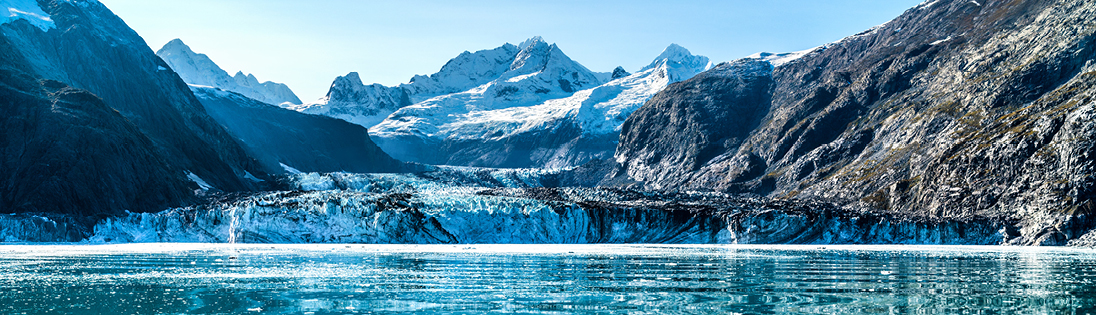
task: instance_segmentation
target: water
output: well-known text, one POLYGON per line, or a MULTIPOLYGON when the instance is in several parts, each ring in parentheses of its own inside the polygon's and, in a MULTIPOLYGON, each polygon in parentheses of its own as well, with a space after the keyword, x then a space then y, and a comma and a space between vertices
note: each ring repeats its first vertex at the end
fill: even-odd
POLYGON ((0 245, 0 314, 37 313, 285 313, 324 314, 347 313, 596 313, 661 314, 670 313, 856 313, 1083 314, 1096 312, 1096 251, 1068 248, 865 246, 577 245, 266 245, 176 244, 171 243, 114 245, 0 245))

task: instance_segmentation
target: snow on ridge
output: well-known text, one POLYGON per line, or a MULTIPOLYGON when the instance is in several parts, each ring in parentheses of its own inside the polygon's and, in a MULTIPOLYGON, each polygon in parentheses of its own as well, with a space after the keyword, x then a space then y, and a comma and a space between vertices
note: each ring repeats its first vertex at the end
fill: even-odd
MULTIPOLYGON (((648 99, 671 83, 687 79, 711 67, 707 57, 693 55, 679 45, 672 45, 653 60, 650 67, 638 72, 591 88, 578 91, 569 96, 551 99, 532 104, 494 109, 487 108, 460 113, 439 114, 419 117, 429 121, 438 120, 431 117, 443 117, 441 121, 434 122, 436 127, 422 133, 428 136, 468 140, 483 139, 483 134, 491 134, 490 139, 498 139, 541 129, 551 128, 554 122, 569 119, 575 120, 583 130, 583 134, 598 135, 618 132, 624 120, 648 99)), ((393 117, 386 127, 371 129, 372 135, 388 136, 385 132, 409 131, 422 126, 423 120, 404 121, 404 117, 393 117)), ((532 77, 540 72, 510 78, 506 82, 516 82, 532 77)))
POLYGON ((0 24, 8 24, 21 19, 26 21, 43 31, 47 31, 50 29, 55 29, 56 25, 49 14, 43 11, 35 0, 0 0, 0 8, 6 8, 6 10, 0 12, 0 24))
POLYGON ((746 57, 744 58, 759 59, 769 62, 773 67, 778 67, 796 60, 822 48, 822 46, 796 52, 782 53, 759 52, 746 57))
POLYGON ((935 46, 949 41, 953 39, 953 37, 951 36, 946 37, 948 38, 938 40, 931 43, 929 44, 935 46))
POLYGON ((422 143, 435 143, 439 141, 490 141, 523 134, 555 130, 566 123, 579 126, 584 137, 590 135, 593 139, 617 133, 626 118, 648 99, 671 83, 688 79, 712 67, 712 63, 708 57, 695 55, 679 45, 671 44, 645 68, 639 72, 614 79, 611 72, 596 73, 570 58, 557 47, 537 35, 516 46, 508 43, 494 49, 462 53, 445 64, 439 72, 431 75, 417 75, 408 83, 393 87, 362 84, 356 73, 337 78, 327 96, 315 102, 290 108, 299 111, 338 118, 367 127, 371 136, 383 150, 397 158, 411 161, 431 153, 417 151, 422 149, 412 139, 423 139, 422 143), (398 92, 403 92, 410 105, 393 108, 377 105, 386 99, 397 100, 398 92))
POLYGON ((228 91, 239 93, 249 98, 275 105, 283 106, 287 104, 300 104, 301 102, 287 85, 268 81, 260 83, 254 75, 237 72, 236 76, 231 76, 214 62, 205 54, 197 53, 179 39, 173 39, 155 53, 164 60, 186 83, 200 85, 216 87, 228 91))
POLYGON ((941 0, 927 0, 923 2, 915 7, 915 9, 919 9, 928 8, 939 2, 941 0))
POLYGON ((302 174, 302 172, 297 169, 283 163, 279 163, 280 165, 287 173, 292 174, 302 174))
POLYGON ((648 65, 639 71, 643 71, 658 67, 660 64, 668 62, 675 62, 690 68, 695 68, 701 66, 705 68, 701 70, 703 71, 711 68, 712 64, 708 58, 704 56, 694 55, 687 49, 677 44, 671 44, 648 65))

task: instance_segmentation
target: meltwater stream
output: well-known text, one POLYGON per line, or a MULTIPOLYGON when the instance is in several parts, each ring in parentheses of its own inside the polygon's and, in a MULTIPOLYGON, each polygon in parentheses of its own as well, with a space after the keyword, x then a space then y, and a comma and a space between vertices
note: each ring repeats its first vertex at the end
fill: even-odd
POLYGON ((953 313, 1082 314, 1096 312, 1096 250, 1069 248, 893 246, 625 245, 248 245, 155 243, 116 245, 0 245, 0 314, 35 313, 292 313, 315 314, 354 313, 618 313, 641 314, 689 313, 746 314, 787 313, 953 313))

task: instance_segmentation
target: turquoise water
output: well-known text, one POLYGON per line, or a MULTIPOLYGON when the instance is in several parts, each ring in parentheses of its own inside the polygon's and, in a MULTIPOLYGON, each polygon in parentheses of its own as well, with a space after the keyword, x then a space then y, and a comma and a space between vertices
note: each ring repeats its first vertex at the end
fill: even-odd
POLYGON ((602 313, 655 314, 678 313, 757 314, 780 313, 860 313, 1077 314, 1096 313, 1096 250, 1061 248, 879 246, 557 245, 256 245, 165 244, 0 246, 0 314, 75 313, 99 314, 162 313, 283 313, 306 314, 363 313, 602 313))

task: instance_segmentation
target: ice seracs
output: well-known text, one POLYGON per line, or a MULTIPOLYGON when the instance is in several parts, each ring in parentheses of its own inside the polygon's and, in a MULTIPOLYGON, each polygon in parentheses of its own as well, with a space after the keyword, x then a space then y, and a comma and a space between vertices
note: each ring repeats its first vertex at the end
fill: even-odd
POLYGON ((206 55, 195 52, 180 39, 174 39, 163 46, 156 54, 169 64, 174 71, 188 84, 214 87, 241 94, 248 97, 265 103, 284 106, 302 104, 299 99, 287 85, 268 81, 260 82, 254 75, 238 72, 232 77, 206 55))

